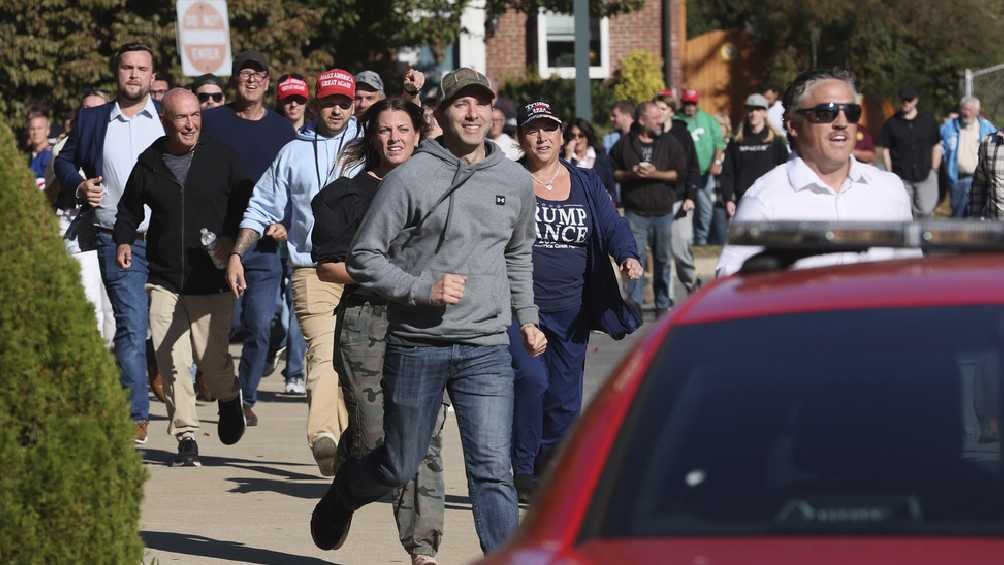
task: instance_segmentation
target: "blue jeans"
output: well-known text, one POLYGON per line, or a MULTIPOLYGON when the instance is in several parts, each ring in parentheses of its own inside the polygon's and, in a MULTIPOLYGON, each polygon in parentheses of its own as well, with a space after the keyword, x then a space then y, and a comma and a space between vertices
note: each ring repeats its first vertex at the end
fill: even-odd
MULTIPOLYGON (((653 259, 653 290, 655 297, 655 309, 664 311, 673 305, 672 265, 673 258, 672 249, 672 231, 673 215, 643 216, 627 210, 624 215, 635 238, 643 269, 646 267, 647 259, 646 246, 651 247, 653 259)), ((640 279, 628 281, 628 293, 632 301, 639 305, 644 304, 644 289, 647 283, 647 276, 643 275, 640 279)))
POLYGON ((951 211, 953 217, 966 217, 968 210, 968 202, 974 176, 968 176, 966 177, 959 177, 958 181, 951 185, 951 211))
POLYGON ((449 392, 455 410, 461 437, 475 526, 483 552, 489 553, 501 547, 518 525, 518 509, 510 462, 511 429, 513 412, 513 371, 507 345, 487 346, 456 344, 412 346, 388 343, 385 350, 383 385, 385 443, 362 458, 348 461, 340 468, 332 487, 343 504, 355 509, 381 498, 415 478, 419 465, 427 453, 442 403, 444 389, 449 392))
POLYGON ((694 224, 694 244, 699 245, 705 245, 707 244, 713 218, 713 208, 714 204, 713 189, 713 185, 710 174, 706 173, 701 176, 696 194, 694 224))
POLYGON ((278 307, 277 300, 282 273, 282 267, 277 253, 260 252, 256 250, 249 250, 244 257, 244 266, 247 289, 243 297, 243 324, 247 331, 239 365, 239 378, 245 404, 252 405, 256 402, 258 385, 266 369, 271 330, 271 323, 278 307))
POLYGON ((145 421, 149 420, 148 373, 146 354, 146 344, 149 325, 149 300, 145 288, 149 275, 145 241, 137 241, 132 244, 132 264, 129 270, 122 270, 116 263, 117 246, 108 232, 98 232, 97 237, 97 249, 100 271, 113 309, 116 325, 114 341, 114 352, 120 371, 120 384, 129 391, 130 405, 130 415, 133 421, 145 421))
POLYGON ((306 343, 298 319, 293 311, 292 300, 292 290, 290 280, 292 270, 287 260, 282 260, 283 273, 282 282, 280 288, 281 311, 280 315, 286 349, 286 363, 282 372, 284 379, 288 381, 294 378, 304 378, 306 343))
POLYGON ((590 331, 581 324, 581 307, 568 310, 540 313, 541 327, 547 338, 547 349, 541 357, 531 357, 524 346, 522 336, 516 324, 510 326, 510 349, 516 373, 515 382, 512 458, 513 470, 515 474, 541 476, 561 443, 568 434, 581 411, 584 366, 590 331))

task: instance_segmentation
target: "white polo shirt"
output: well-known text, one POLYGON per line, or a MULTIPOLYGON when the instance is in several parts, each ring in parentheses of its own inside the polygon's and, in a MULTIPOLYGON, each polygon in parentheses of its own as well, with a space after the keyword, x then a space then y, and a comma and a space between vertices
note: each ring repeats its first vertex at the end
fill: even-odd
MULTIPOLYGON (((734 220, 746 222, 788 220, 805 221, 909 221, 913 219, 910 199, 899 176, 856 161, 852 155, 850 171, 839 192, 825 184, 815 172, 807 166, 800 156, 795 155, 787 162, 774 168, 755 182, 740 200, 734 220)), ((795 268, 887 259, 908 256, 920 256, 920 250, 894 250, 886 248, 876 248, 864 253, 834 253, 802 260, 795 264, 795 268)), ((745 261, 760 251, 761 247, 725 245, 716 271, 720 277, 737 272, 745 261)))
MULTIPOLYGON (((100 205, 96 211, 96 224, 100 227, 110 229, 114 227, 118 204, 130 174, 140 154, 165 133, 153 100, 148 96, 144 108, 130 118, 123 114, 117 102, 111 112, 103 146, 102 183, 105 189, 100 205)), ((149 224, 150 210, 145 206, 145 216, 137 232, 145 232, 149 224)))

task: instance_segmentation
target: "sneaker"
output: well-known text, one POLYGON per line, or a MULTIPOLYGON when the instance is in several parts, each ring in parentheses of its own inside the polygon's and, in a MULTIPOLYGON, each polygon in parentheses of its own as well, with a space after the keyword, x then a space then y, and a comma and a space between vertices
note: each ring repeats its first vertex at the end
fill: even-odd
POLYGON ((286 381, 285 388, 286 394, 295 395, 306 395, 305 380, 301 377, 295 377, 286 381))
POLYGON ((353 512, 345 508, 336 497, 333 486, 318 503, 313 510, 310 523, 311 535, 316 547, 323 550, 337 550, 344 544, 350 528, 353 512))
POLYGON ((436 558, 432 556, 419 554, 415 554, 411 555, 411 565, 438 565, 436 558))
POLYGON ((172 465, 176 467, 182 466, 185 467, 196 467, 201 466, 198 456, 198 448, 197 443, 193 436, 189 434, 185 434, 180 438, 178 446, 178 453, 172 465))
POLYGON ((134 443, 139 444, 144 444, 147 442, 148 434, 148 421, 135 421, 134 424, 134 443))
POLYGON ((243 407, 242 394, 238 390, 238 395, 229 401, 218 401, 218 412, 219 416, 218 429, 218 434, 222 443, 229 445, 237 443, 243 435, 246 428, 246 424, 243 407))
POLYGON ((243 407, 244 417, 247 427, 253 427, 258 425, 258 418, 253 410, 251 405, 244 404, 243 407))
POLYGON ((312 453, 314 458, 318 465, 320 471, 323 476, 335 476, 337 468, 338 448, 336 440, 329 436, 320 436, 314 442, 312 446, 312 453))

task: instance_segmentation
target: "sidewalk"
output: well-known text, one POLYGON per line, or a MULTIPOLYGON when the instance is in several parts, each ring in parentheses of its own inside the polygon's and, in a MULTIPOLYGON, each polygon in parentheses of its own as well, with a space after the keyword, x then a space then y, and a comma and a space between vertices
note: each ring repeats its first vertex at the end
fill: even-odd
MULTIPOLYGON (((305 437, 306 399, 280 395, 282 378, 278 370, 261 381, 259 401, 254 408, 260 420, 235 446, 223 446, 216 436, 216 403, 198 403, 203 426, 198 438, 202 468, 170 468, 177 442, 166 434, 165 406, 152 400, 150 432, 148 443, 139 449, 149 472, 142 509, 141 529, 146 548, 143 562, 165 564, 278 564, 299 565, 329 563, 352 564, 384 564, 411 563, 400 545, 390 503, 370 504, 355 515, 347 544, 338 552, 325 552, 315 548, 309 534, 309 517, 315 503, 325 492, 331 480, 320 476, 307 447, 305 437)), ((444 538, 439 557, 442 564, 469 563, 481 556, 468 499, 460 442, 455 421, 451 413, 444 430, 444 459, 447 506, 444 538)), ((236 357, 239 346, 232 349, 236 357)))

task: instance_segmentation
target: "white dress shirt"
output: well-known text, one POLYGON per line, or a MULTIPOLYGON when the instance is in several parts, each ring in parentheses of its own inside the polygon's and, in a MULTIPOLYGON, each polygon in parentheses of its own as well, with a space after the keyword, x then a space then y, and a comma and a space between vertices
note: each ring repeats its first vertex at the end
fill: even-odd
MULTIPOLYGON (((740 200, 734 221, 745 222, 788 220, 803 221, 909 221, 913 219, 910 199, 899 176, 859 162, 852 155, 850 171, 840 190, 836 191, 824 183, 816 173, 805 164, 801 157, 795 155, 787 163, 777 166, 755 182, 740 200)), ((907 256, 920 256, 920 250, 894 250, 886 248, 874 248, 864 253, 834 253, 802 260, 795 264, 796 268, 886 259, 907 256)), ((743 263, 763 248, 752 246, 725 245, 716 270, 719 276, 733 274, 741 268, 743 263)))
MULTIPOLYGON (((100 205, 96 211, 96 226, 109 229, 114 227, 118 203, 122 195, 131 172, 140 154, 165 133, 153 100, 148 95, 146 105, 136 114, 130 118, 123 114, 117 101, 111 113, 103 146, 102 183, 105 190, 100 205)), ((145 232, 149 224, 150 209, 145 206, 145 217, 137 231, 145 232)))

